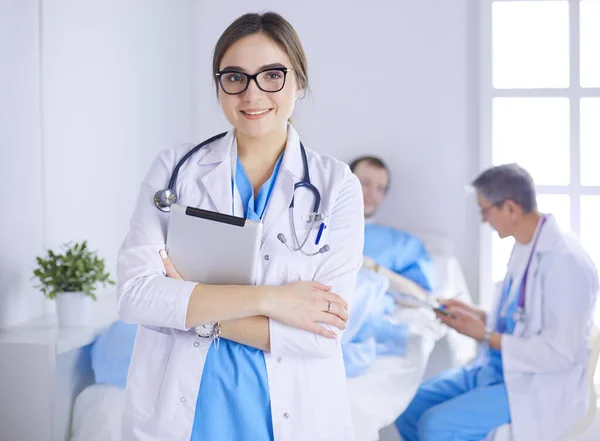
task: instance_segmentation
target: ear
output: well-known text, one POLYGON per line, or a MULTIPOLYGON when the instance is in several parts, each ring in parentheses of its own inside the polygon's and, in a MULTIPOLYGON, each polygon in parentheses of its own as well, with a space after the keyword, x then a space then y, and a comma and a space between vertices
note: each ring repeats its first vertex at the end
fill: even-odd
POLYGON ((515 202, 514 201, 509 199, 504 202, 504 204, 509 215, 512 220, 516 220, 522 216, 523 212, 522 208, 515 202))

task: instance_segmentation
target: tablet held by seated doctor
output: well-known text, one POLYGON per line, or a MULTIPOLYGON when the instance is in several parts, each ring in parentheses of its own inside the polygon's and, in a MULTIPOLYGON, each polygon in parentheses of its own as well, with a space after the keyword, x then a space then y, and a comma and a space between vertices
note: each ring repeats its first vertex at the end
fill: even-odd
POLYGON ((501 238, 512 236, 515 241, 505 278, 499 288, 493 310, 489 313, 455 300, 441 301, 456 318, 438 314, 439 319, 457 331, 482 343, 479 358, 469 366, 445 372, 423 383, 409 406, 395 423, 404 441, 484 440, 496 427, 510 423, 512 440, 558 441, 586 412, 588 401, 587 368, 588 348, 598 287, 598 274, 590 258, 576 238, 560 231, 555 216, 538 212, 534 182, 529 173, 517 164, 505 164, 486 170, 473 182, 483 222, 488 222, 501 238))
POLYGON ((193 146, 168 149, 159 154, 143 182, 128 234, 119 252, 118 281, 118 308, 121 320, 139 325, 129 372, 123 426, 123 441, 256 441, 348 441, 354 439, 339 335, 347 322, 349 303, 362 262, 364 224, 361 185, 345 163, 320 155, 302 143, 290 120, 296 101, 308 90, 307 61, 300 41, 293 27, 277 13, 245 14, 227 28, 216 44, 212 69, 220 105, 232 128, 187 156, 193 146), (173 267, 164 277, 169 261, 158 254, 165 248, 170 205, 174 203, 259 221, 264 224, 256 286, 210 285, 179 279, 173 267))

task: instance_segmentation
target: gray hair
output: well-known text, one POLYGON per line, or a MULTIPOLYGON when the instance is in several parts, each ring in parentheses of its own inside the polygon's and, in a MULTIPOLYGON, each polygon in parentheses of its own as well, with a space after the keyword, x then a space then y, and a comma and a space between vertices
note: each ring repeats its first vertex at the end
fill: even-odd
POLYGON ((484 171, 472 182, 472 186, 490 203, 499 207, 507 200, 512 200, 522 208, 525 213, 529 213, 538 209, 537 208, 535 185, 529 172, 514 162, 493 167, 484 171))

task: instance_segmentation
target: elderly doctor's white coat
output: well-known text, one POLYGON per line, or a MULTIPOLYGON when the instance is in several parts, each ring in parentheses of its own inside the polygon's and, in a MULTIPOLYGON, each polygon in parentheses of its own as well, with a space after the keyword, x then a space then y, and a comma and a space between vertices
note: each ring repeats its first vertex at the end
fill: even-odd
MULTIPOLYGON (((192 146, 164 150, 157 158, 143 182, 128 234, 119 252, 118 269, 118 306, 120 317, 125 321, 139 324, 127 382, 127 394, 123 423, 123 441, 189 441, 203 368, 210 342, 184 327, 188 300, 195 283, 166 278, 158 251, 165 246, 169 214, 158 211, 153 202, 155 192, 166 187, 174 166, 192 146)), ((315 280, 332 286, 332 291, 344 297, 351 304, 357 273, 362 263, 364 224, 362 193, 359 182, 346 165, 334 159, 323 157, 306 148, 311 181, 321 193, 321 208, 326 224, 320 244, 328 244, 331 251, 311 257, 290 250, 276 238, 280 231, 291 241, 289 208, 294 185, 305 176, 298 135, 290 124, 288 128, 288 141, 278 176, 263 218, 264 225, 257 285, 279 285, 299 280, 315 280)), ((265 354, 271 401, 274 441, 350 441, 354 439, 346 387, 345 371, 339 340, 325 338, 270 320, 270 352, 265 354)), ((180 204, 231 214, 234 203, 237 215, 243 211, 239 195, 232 201, 232 163, 237 151, 234 132, 230 131, 226 136, 202 148, 181 167, 176 186, 180 204)), ((311 192, 301 189, 295 192, 295 223, 300 240, 309 230, 306 221, 314 200, 311 192)), ((315 222, 307 243, 306 251, 316 251, 315 238, 320 222, 315 222)))
MULTIPOLYGON (((598 275, 593 263, 575 238, 561 232, 555 219, 551 214, 540 232, 529 271, 525 295, 525 321, 517 324, 513 335, 503 334, 502 339, 502 357, 505 383, 507 388, 511 419, 511 440, 516 441, 558 441, 585 413, 589 398, 586 377, 589 339, 593 322, 593 312, 598 290, 598 275)), ((513 280, 519 283, 525 270, 525 264, 514 264, 514 250, 509 265, 509 273, 512 269, 518 277, 513 280)), ((497 310, 488 316, 489 327, 494 328, 497 320, 497 310)), ((496 301, 497 306, 501 293, 500 289, 496 301)))

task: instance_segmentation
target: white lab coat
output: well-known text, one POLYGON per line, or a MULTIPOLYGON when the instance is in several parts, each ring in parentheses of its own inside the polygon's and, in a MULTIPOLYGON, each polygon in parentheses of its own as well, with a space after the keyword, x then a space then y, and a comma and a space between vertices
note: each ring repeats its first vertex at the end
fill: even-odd
MULTIPOLYGON (((517 323, 514 335, 502 335, 502 356, 505 382, 508 393, 511 421, 511 439, 515 441, 554 441, 559 439, 585 414, 589 398, 586 377, 589 338, 593 321, 593 313, 598 291, 598 276, 594 265, 577 240, 569 234, 562 233, 554 217, 550 215, 540 233, 529 271, 525 296, 526 319, 524 323, 517 323)), ((519 285, 525 269, 526 261, 515 262, 514 250, 509 265, 509 272, 516 274, 513 285, 519 285)), ((495 327, 497 316, 497 308, 488 317, 489 327, 495 327)), ((495 304, 498 305, 501 293, 499 288, 495 304)))
MULTIPOLYGON (((136 339, 129 372, 123 426, 124 441, 189 441, 203 367, 210 343, 185 327, 187 305, 194 283, 166 278, 158 250, 165 246, 169 215, 156 209, 153 200, 155 192, 166 187, 172 170, 190 145, 161 152, 143 182, 128 235, 119 252, 118 267, 118 311, 123 321, 141 324, 136 339)), ((311 181, 321 193, 321 208, 326 224, 320 244, 329 244, 330 251, 311 258, 290 250, 276 238, 281 231, 291 242, 289 209, 294 184, 301 180, 304 174, 297 132, 289 125, 288 142, 278 176, 263 218, 264 225, 257 285, 279 285, 298 280, 316 280, 332 286, 332 291, 351 301, 362 260, 364 227, 362 193, 359 182, 344 163, 306 149, 311 181)), ((339 339, 329 339, 270 320, 270 352, 265 354, 271 401, 274 441, 350 441, 354 439, 346 385, 345 372, 339 339)), ((176 190, 182 204, 228 214, 232 213, 231 160, 236 151, 235 137, 232 130, 223 138, 204 147, 182 166, 177 179, 176 190)), ((312 210, 313 194, 300 188, 295 194, 295 224, 300 239, 308 232, 307 216, 312 210)), ((315 238, 319 223, 315 222, 305 251, 316 251, 315 238)), ((237 214, 243 212, 239 195, 235 201, 237 214)))

